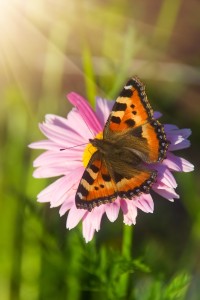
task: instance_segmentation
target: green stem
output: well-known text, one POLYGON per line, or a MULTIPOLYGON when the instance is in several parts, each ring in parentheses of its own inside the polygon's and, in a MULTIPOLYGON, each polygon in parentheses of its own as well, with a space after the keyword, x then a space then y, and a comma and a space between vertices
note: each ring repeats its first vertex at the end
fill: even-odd
POLYGON ((124 225, 123 232, 122 250, 122 254, 125 258, 129 259, 131 258, 132 250, 131 252, 132 248, 132 242, 133 230, 133 226, 124 225))
MULTIPOLYGON (((133 226, 129 226, 125 225, 123 229, 123 233, 122 248, 122 255, 124 259, 129 260, 132 258, 132 244, 133 230, 133 226)), ((127 296, 129 281, 129 273, 125 273, 121 275, 119 283, 119 288, 118 290, 120 297, 125 297, 127 296)))

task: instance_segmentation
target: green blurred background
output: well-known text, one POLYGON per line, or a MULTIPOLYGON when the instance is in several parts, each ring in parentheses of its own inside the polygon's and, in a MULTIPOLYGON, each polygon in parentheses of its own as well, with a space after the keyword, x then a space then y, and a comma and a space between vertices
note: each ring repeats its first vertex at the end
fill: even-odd
POLYGON ((66 93, 74 91, 86 97, 93 103, 95 95, 114 99, 128 78, 136 74, 145 82, 148 95, 153 107, 163 112, 162 122, 176 124, 180 127, 188 127, 192 129, 192 147, 178 153, 196 165, 193 173, 176 174, 180 199, 172 203, 154 195, 155 203, 155 213, 151 215, 140 212, 134 229, 133 242, 130 252, 135 262, 129 284, 129 291, 122 299, 200 299, 200 243, 199 150, 200 102, 199 98, 200 86, 200 2, 196 0, 142 0, 138 1, 130 0, 73 0, 34 0, 30 1, 16 0, 0 0, 0 129, 1 133, 0 208, 0 300, 87 299, 111 299, 119 278, 113 274, 116 262, 113 257, 118 257, 122 247, 123 233, 122 215, 113 225, 104 217, 102 227, 92 243, 85 244, 81 234, 81 226, 70 231, 65 229, 66 216, 59 218, 58 209, 50 209, 48 204, 40 204, 36 202, 36 195, 51 181, 32 178, 32 160, 41 152, 28 149, 27 144, 44 138, 38 128, 38 123, 42 122, 46 113, 54 113, 65 117, 70 108, 65 98, 66 93), (173 285, 180 285, 178 295, 173 293, 173 285))

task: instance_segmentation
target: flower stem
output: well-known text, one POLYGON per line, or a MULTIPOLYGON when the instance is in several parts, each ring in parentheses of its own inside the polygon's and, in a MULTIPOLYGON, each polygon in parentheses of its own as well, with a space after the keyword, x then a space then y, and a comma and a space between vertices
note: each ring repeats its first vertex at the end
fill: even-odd
MULTIPOLYGON (((132 256, 132 242, 133 230, 133 226, 126 226, 128 225, 124 226, 123 231, 122 250, 122 256, 124 259, 125 260, 130 260, 132 256)), ((118 290, 121 297, 125 297, 127 296, 129 281, 129 273, 127 272, 123 274, 122 273, 119 283, 119 290, 118 290)))
POLYGON ((129 259, 131 258, 132 250, 131 252, 132 248, 132 240, 133 230, 133 226, 131 226, 125 225, 123 229, 123 234, 122 249, 122 253, 123 257, 127 258, 125 259, 129 259))

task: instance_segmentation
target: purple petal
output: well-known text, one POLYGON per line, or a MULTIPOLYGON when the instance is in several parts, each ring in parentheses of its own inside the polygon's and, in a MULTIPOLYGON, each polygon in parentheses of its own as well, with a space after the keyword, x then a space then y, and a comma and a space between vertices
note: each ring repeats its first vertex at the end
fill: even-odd
POLYGON ((190 172, 194 170, 194 165, 193 165, 188 161, 183 158, 173 155, 175 154, 169 153, 168 152, 167 159, 164 160, 163 163, 164 164, 170 169, 175 171, 190 172))
POLYGON ((185 139, 186 139, 190 136, 192 132, 191 133, 191 129, 186 128, 180 129, 175 125, 171 124, 165 124, 164 127, 166 134, 173 137, 173 136, 178 137, 180 136, 181 137, 185 139))
POLYGON ((179 198, 179 196, 174 190, 174 189, 169 187, 165 185, 160 183, 160 184, 155 183, 153 186, 153 190, 158 194, 170 201, 173 201, 174 198, 177 199, 179 198))
POLYGON ((167 186, 172 187, 170 188, 175 188, 177 187, 177 183, 174 176, 173 175, 170 171, 169 169, 166 169, 164 173, 163 172, 163 177, 159 180, 167 186))
POLYGON ((146 194, 139 196, 135 202, 136 207, 147 213, 153 213, 154 209, 154 203, 152 198, 150 194, 146 194))
POLYGON ((157 119, 161 117, 162 117, 162 115, 159 111, 155 111, 153 114, 153 118, 157 119))
POLYGON ((191 130, 189 129, 178 129, 175 125, 171 125, 167 124, 166 126, 165 124, 165 129, 167 138, 170 142, 169 149, 169 151, 173 151, 186 148, 190 146, 190 141, 187 140, 187 139, 191 134, 191 130))
POLYGON ((119 213, 120 207, 120 203, 119 199, 116 199, 113 203, 107 204, 106 203, 105 207, 106 214, 108 218, 111 222, 114 222, 117 218, 119 213))
POLYGON ((172 124, 164 124, 164 129, 166 133, 171 131, 174 130, 179 129, 176 125, 172 124))
POLYGON ((168 150, 170 151, 174 151, 184 149, 190 147, 191 144, 189 140, 181 140, 183 141, 179 141, 179 143, 175 144, 171 143, 173 144, 170 144, 168 150))
POLYGON ((73 92, 72 92, 68 94, 67 97, 72 104, 76 107, 79 113, 82 117, 83 119, 90 128, 93 129, 94 132, 98 132, 102 131, 102 127, 94 112, 87 101, 84 98, 77 94, 73 92))
POLYGON ((153 169, 157 170, 158 172, 157 178, 156 182, 159 183, 159 182, 165 184, 165 185, 176 189, 177 185, 176 181, 174 177, 170 171, 167 166, 166 167, 163 163, 161 164, 153 165, 153 169))

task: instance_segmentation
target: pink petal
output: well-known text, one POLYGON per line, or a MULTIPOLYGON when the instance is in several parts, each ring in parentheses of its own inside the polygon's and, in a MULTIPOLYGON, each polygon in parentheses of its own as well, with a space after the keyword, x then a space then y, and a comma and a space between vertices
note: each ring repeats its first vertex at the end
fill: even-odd
POLYGON ((43 140, 41 141, 35 142, 28 145, 29 148, 36 149, 52 150, 59 150, 60 148, 60 146, 51 141, 47 140, 43 140))
MULTIPOLYGON (((75 194, 84 169, 82 162, 82 155, 86 144, 88 144, 88 139, 93 137, 102 130, 113 106, 114 102, 99 98, 96 101, 96 115, 87 101, 76 93, 70 93, 68 96, 69 100, 75 107, 71 110, 66 118, 50 114, 45 116, 45 123, 41 124, 40 128, 43 133, 50 140, 45 140, 30 144, 30 148, 49 150, 40 155, 34 160, 34 166, 38 168, 34 172, 34 176, 39 178, 43 177, 46 178, 56 176, 64 175, 38 194, 38 202, 50 202, 52 207, 62 205, 59 212, 61 216, 69 210, 66 223, 67 229, 73 229, 82 219, 82 228, 84 237, 87 243, 93 238, 94 233, 100 229, 103 214, 106 212, 108 219, 113 223, 117 218, 121 206, 125 224, 131 225, 136 223, 137 211, 138 208, 147 213, 153 211, 154 207, 154 203, 150 194, 143 194, 133 200, 121 199, 118 198, 114 203, 103 205, 95 208, 90 212, 83 209, 77 209, 75 203, 75 194)), ((176 125, 166 124, 164 126, 167 138, 171 143, 169 146, 168 157, 160 164, 149 164, 148 167, 158 170, 157 182, 152 186, 155 192, 171 201, 179 196, 174 190, 177 186, 176 181, 170 170, 183 171, 188 172, 193 170, 194 166, 186 160, 176 156, 169 151, 181 149, 188 147, 190 143, 187 139, 191 133, 191 129, 179 129, 176 125)), ((158 118, 162 115, 158 112, 154 112, 154 118, 158 118)))
POLYGON ((49 185, 44 189, 37 195, 38 200, 36 201, 41 202, 51 202, 51 196, 54 191, 58 189, 56 188, 59 187, 64 181, 65 183, 66 178, 64 177, 62 177, 58 179, 51 184, 49 185), (48 201, 45 200, 48 199, 48 201))
POLYGON ((75 186, 74 182, 69 180, 66 185, 66 181, 62 183, 58 188, 57 186, 57 190, 56 190, 52 193, 51 208, 54 207, 60 206, 62 204, 69 198, 73 197, 74 200, 75 196, 75 193, 77 188, 77 184, 75 190, 75 186))
POLYGON ((81 136, 82 140, 87 141, 88 141, 89 138, 93 138, 98 132, 97 131, 93 131, 91 127, 88 125, 87 120, 83 119, 78 110, 76 109, 78 108, 74 108, 68 113, 67 118, 68 124, 77 134, 81 136))
POLYGON ((119 213, 120 207, 120 203, 119 199, 116 199, 113 203, 107 204, 106 203, 105 207, 106 214, 108 218, 111 222, 114 222, 117 218, 119 213))
POLYGON ((45 195, 41 197, 37 198, 37 201, 40 203, 44 203, 51 202, 51 195, 47 194, 49 195, 45 195))
POLYGON ((71 161, 73 162, 68 161, 66 166, 46 166, 37 168, 33 173, 33 177, 38 178, 46 178, 55 177, 63 175, 67 175, 72 169, 76 168, 80 168, 81 164, 79 161, 71 161))
POLYGON ((86 216, 83 220, 82 224, 82 228, 83 236, 85 239, 86 243, 87 243, 92 240, 93 236, 94 236, 95 230, 90 221, 86 216))
POLYGON ((69 128, 68 124, 67 119, 57 115, 51 114, 46 114, 45 117, 45 121, 47 124, 51 124, 63 129, 68 130, 69 128))
POLYGON ((72 104, 77 108, 79 113, 85 121, 88 126, 95 132, 100 132, 102 129, 102 127, 97 118, 94 112, 87 101, 84 98, 77 94, 73 92, 72 92, 68 94, 67 97, 72 104))
POLYGON ((152 198, 150 194, 144 194, 140 196, 139 196, 135 202, 136 207, 147 213, 153 213, 154 209, 154 203, 152 198))
POLYGON ((60 216, 62 216, 70 209, 71 209, 74 204, 75 200, 73 196, 70 197, 64 201, 60 208, 59 212, 60 216))
POLYGON ((116 101, 109 101, 105 99, 98 97, 96 99, 96 113, 100 122, 103 128, 108 118, 112 108, 115 102, 116 101))
POLYGON ((67 164, 68 161, 79 161, 81 166, 82 162, 82 159, 83 151, 81 151, 77 149, 66 149, 62 151, 58 150, 59 151, 47 151, 38 156, 34 161, 33 164, 34 167, 45 166, 58 166, 67 164))
POLYGON ((129 225, 136 224, 137 210, 137 209, 134 203, 134 200, 129 200, 121 199, 121 206, 123 213, 124 220, 123 222, 127 225, 129 225))
POLYGON ((68 130, 68 131, 55 126, 55 125, 43 123, 44 124, 39 124, 40 129, 44 135, 50 139, 50 140, 59 145, 60 145, 60 148, 66 148, 72 146, 74 146, 88 142, 85 140, 80 136, 71 130, 68 130))
POLYGON ((45 115, 45 120, 47 125, 53 125, 55 131, 62 132, 64 133, 64 135, 72 134, 72 138, 76 138, 79 140, 84 140, 84 137, 87 141, 91 134, 91 133, 88 128, 84 121, 80 115, 74 107, 68 114, 67 118, 65 118, 50 114, 45 115))
POLYGON ((63 203, 72 193, 74 197, 76 192, 75 185, 75 183, 79 181, 76 179, 81 177, 80 174, 81 174, 80 169, 76 169, 72 171, 71 172, 68 176, 64 176, 60 178, 46 188, 38 194, 38 202, 49 202, 51 203, 51 207, 56 207, 63 203), (45 200, 48 199, 47 201, 45 200))
POLYGON ((169 153, 168 152, 167 159, 164 160, 163 163, 164 164, 170 169, 175 171, 190 172, 194 170, 194 165, 193 165, 188 161, 183 158, 173 155, 175 154, 169 153))
POLYGON ((97 231, 99 231, 102 217, 105 211, 105 205, 100 205, 102 206, 96 207, 86 216, 88 222, 90 222, 91 226, 97 231))
MULTIPOLYGON (((60 185, 62 184, 61 181, 59 182, 56 181, 54 186, 54 190, 50 193, 46 193, 41 196, 42 195, 38 195, 38 197, 37 201, 40 202, 50 202, 51 206, 49 207, 57 207, 66 202, 72 198, 73 200, 75 197, 75 192, 73 189, 69 190, 67 190, 63 187, 60 185)), ((77 187, 76 188, 77 190, 77 187)))
POLYGON ((66 226, 69 230, 73 228, 78 225, 78 224, 83 217, 89 213, 86 210, 82 209, 77 209, 75 203, 74 203, 69 212, 67 218, 66 226))

